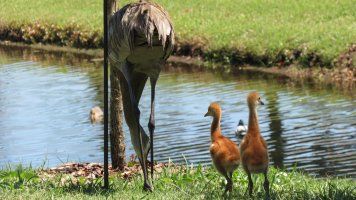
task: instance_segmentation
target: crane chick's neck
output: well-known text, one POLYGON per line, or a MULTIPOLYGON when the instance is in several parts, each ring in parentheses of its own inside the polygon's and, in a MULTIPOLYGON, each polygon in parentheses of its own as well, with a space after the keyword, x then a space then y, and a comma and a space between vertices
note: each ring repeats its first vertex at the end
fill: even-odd
POLYGON ((259 134, 260 134, 260 132, 258 120, 257 110, 255 106, 249 106, 249 117, 248 130, 248 134, 254 135, 259 134))
POLYGON ((215 116, 213 116, 213 121, 211 125, 211 137, 212 141, 213 141, 220 137, 221 135, 220 124, 220 120, 221 116, 219 115, 215 116))

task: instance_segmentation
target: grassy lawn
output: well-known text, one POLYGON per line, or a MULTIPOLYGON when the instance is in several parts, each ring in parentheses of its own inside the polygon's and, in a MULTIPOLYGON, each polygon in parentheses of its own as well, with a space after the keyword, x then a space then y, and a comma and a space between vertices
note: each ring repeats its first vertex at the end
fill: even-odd
MULTIPOLYGON (((64 174, 58 174, 54 177, 48 178, 39 175, 35 170, 19 166, 15 169, 4 169, 0 171, 0 199, 103 199, 107 198, 112 199, 136 199, 140 198, 151 199, 221 199, 225 198, 232 199, 249 199, 246 193, 248 182, 246 174, 241 169, 233 174, 234 188, 232 193, 225 196, 223 195, 225 180, 217 173, 215 169, 208 167, 185 168, 177 170, 173 170, 169 166, 162 169, 162 173, 156 174, 154 185, 155 189, 154 193, 147 193, 142 191, 142 176, 136 174, 129 181, 117 176, 110 177, 110 190, 106 191, 101 189, 102 179, 93 179, 89 180, 82 177, 77 178, 64 174)), ((356 199, 356 183, 354 180, 330 178, 322 179, 316 179, 298 172, 286 172, 270 168, 269 176, 271 192, 271 199, 356 199)), ((263 175, 253 175, 254 187, 254 194, 257 199, 263 199, 265 194, 262 186, 263 180, 263 175)))
POLYGON ((226 47, 231 48, 236 47, 241 48, 245 48, 258 54, 263 54, 267 51, 275 52, 284 49, 291 49, 302 45, 307 48, 314 49, 328 57, 333 57, 342 51, 351 43, 356 41, 356 5, 352 0, 338 1, 327 0, 323 1, 316 1, 300 0, 302 1, 286 0, 265 1, 257 0, 232 0, 216 1, 212 0, 200 1, 177 1, 174 4, 168 1, 159 1, 166 7, 173 19, 180 38, 185 38, 204 37, 208 42, 208 47, 213 49, 226 47))
MULTIPOLYGON (((228 51, 232 49, 245 52, 250 52, 254 55, 259 56, 275 57, 287 50, 299 49, 306 53, 318 52, 326 63, 337 57, 342 52, 346 50, 351 44, 356 42, 356 3, 352 0, 335 1, 331 0, 318 1, 298 0, 276 0, 272 1, 250 0, 225 0, 221 1, 211 0, 181 0, 177 1, 163 0, 155 0, 168 11, 174 23, 179 41, 184 41, 196 44, 206 52, 224 49, 228 51)), ((24 23, 43 22, 64 26, 73 23, 80 25, 83 30, 91 30, 102 31, 102 1, 94 0, 81 1, 77 0, 65 0, 61 1, 49 0, 36 1, 32 0, 0 0, 0 23, 5 24, 13 23, 19 25, 24 23)), ((125 0, 119 1, 120 7, 132 1, 125 0)))
POLYGON ((103 20, 102 13, 102 1, 94 0, 88 0, 84 1, 78 0, 64 0, 60 1, 52 0, 15 0, 11 1, 5 0, 0 0, 0 23, 13 23, 18 25, 39 22, 44 22, 51 23, 62 26, 65 26, 71 23, 74 23, 79 25, 86 30, 103 30, 102 24, 103 20))

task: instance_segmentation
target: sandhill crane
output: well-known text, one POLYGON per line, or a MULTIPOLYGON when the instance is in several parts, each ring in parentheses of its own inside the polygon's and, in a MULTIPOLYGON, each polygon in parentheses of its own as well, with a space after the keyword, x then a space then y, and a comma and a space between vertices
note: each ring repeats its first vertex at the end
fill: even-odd
POLYGON ((260 97, 257 92, 252 92, 247 96, 247 101, 249 109, 249 118, 247 134, 244 137, 240 145, 240 149, 241 155, 242 165, 248 176, 249 183, 248 187, 249 191, 249 195, 252 196, 253 184, 251 176, 251 173, 263 173, 265 178, 264 184, 264 188, 266 192, 267 197, 269 197, 269 184, 267 176, 269 162, 267 145, 265 141, 261 135, 258 122, 258 117, 256 107, 259 105, 264 105, 260 97))
POLYGON ((169 17, 165 10, 157 4, 144 0, 126 5, 112 16, 109 23, 109 30, 108 34, 109 40, 109 59, 111 67, 118 68, 123 101, 125 119, 130 131, 131 140, 135 151, 138 157, 143 170, 144 180, 144 190, 152 191, 152 187, 148 180, 146 162, 149 151, 151 151, 151 179, 153 179, 153 137, 155 126, 154 108, 155 94, 155 86, 161 70, 165 62, 172 52, 174 43, 174 31, 173 26, 169 17), (139 122, 140 118, 139 102, 146 82, 150 77, 151 91, 151 111, 148 126, 150 137, 148 137, 139 122))
POLYGON ((222 174, 226 178, 227 182, 224 194, 228 191, 231 192, 233 185, 232 176, 234 171, 238 168, 240 161, 240 155, 239 150, 237 145, 229 139, 225 137, 221 134, 220 126, 221 112, 221 108, 219 104, 215 102, 211 103, 205 116, 213 116, 213 121, 211 127, 211 137, 212 143, 211 141, 210 151, 213 163, 218 172, 222 174))

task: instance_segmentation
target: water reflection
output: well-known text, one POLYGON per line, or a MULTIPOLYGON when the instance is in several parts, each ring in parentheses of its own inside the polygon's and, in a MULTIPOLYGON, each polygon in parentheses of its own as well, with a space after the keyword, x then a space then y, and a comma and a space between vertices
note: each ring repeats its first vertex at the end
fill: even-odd
POLYGON ((270 140, 274 142, 270 143, 269 149, 270 157, 271 162, 273 162, 274 166, 279 168, 283 168, 284 158, 284 148, 285 142, 282 135, 283 131, 282 126, 282 121, 280 117, 281 116, 279 112, 278 105, 278 96, 276 91, 271 91, 273 92, 269 92, 265 93, 265 97, 269 103, 268 102, 267 108, 268 112, 268 116, 270 120, 269 125, 270 135, 270 140))
MULTIPOLYGON (((217 101, 221 103, 223 111, 221 128, 224 135, 239 143, 239 139, 233 133, 237 123, 241 118, 246 123, 248 118, 248 109, 246 103, 246 96, 250 90, 258 90, 267 105, 258 107, 261 131, 268 144, 271 164, 281 168, 291 169, 295 166, 314 174, 356 177, 356 128, 355 113, 356 103, 354 94, 344 95, 340 91, 327 89, 313 89, 304 85, 296 86, 285 78, 261 74, 236 72, 234 76, 223 72, 209 73, 196 68, 186 68, 182 66, 165 67, 158 82, 157 89, 155 146, 156 160, 165 162, 169 159, 178 162, 211 163, 209 151, 210 137, 209 128, 211 120, 203 117, 210 102, 217 101)), ((4 165, 8 162, 41 165, 46 158, 51 166, 68 161, 102 162, 103 140, 102 142, 103 124, 91 125, 88 117, 90 109, 96 105, 103 106, 103 86, 101 64, 92 61, 90 56, 76 56, 66 53, 57 53, 47 54, 40 51, 33 51, 26 49, 12 49, 0 47, 0 165, 4 165)), ((149 115, 150 89, 148 84, 145 89, 140 102, 141 116, 141 124, 147 124, 149 115)), ((127 127, 124 125, 127 155, 134 153, 131 145, 127 127)))
POLYGON ((101 138, 102 126, 94 126, 89 123, 88 114, 91 107, 95 105, 102 105, 102 93, 97 89, 102 87, 102 79, 98 76, 101 70, 97 64, 84 62, 85 57, 70 57, 67 63, 65 57, 66 53, 54 54, 45 54, 39 51, 33 51, 26 49, 16 49, 0 48, 0 82, 1 88, 0 92, 1 100, 0 108, 1 112, 0 127, 0 164, 4 166, 7 162, 38 166, 47 160, 49 167, 59 163, 73 160, 84 161, 94 158, 94 161, 101 161, 101 155, 95 152, 99 152, 102 145, 101 138), (74 64, 80 67, 74 67, 70 64, 74 64))

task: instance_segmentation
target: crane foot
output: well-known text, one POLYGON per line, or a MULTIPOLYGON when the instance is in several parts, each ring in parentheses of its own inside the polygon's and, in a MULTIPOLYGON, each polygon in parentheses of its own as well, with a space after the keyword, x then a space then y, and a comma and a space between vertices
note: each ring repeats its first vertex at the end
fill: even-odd
POLYGON ((150 184, 146 183, 144 183, 143 190, 147 192, 153 192, 153 188, 150 184))

